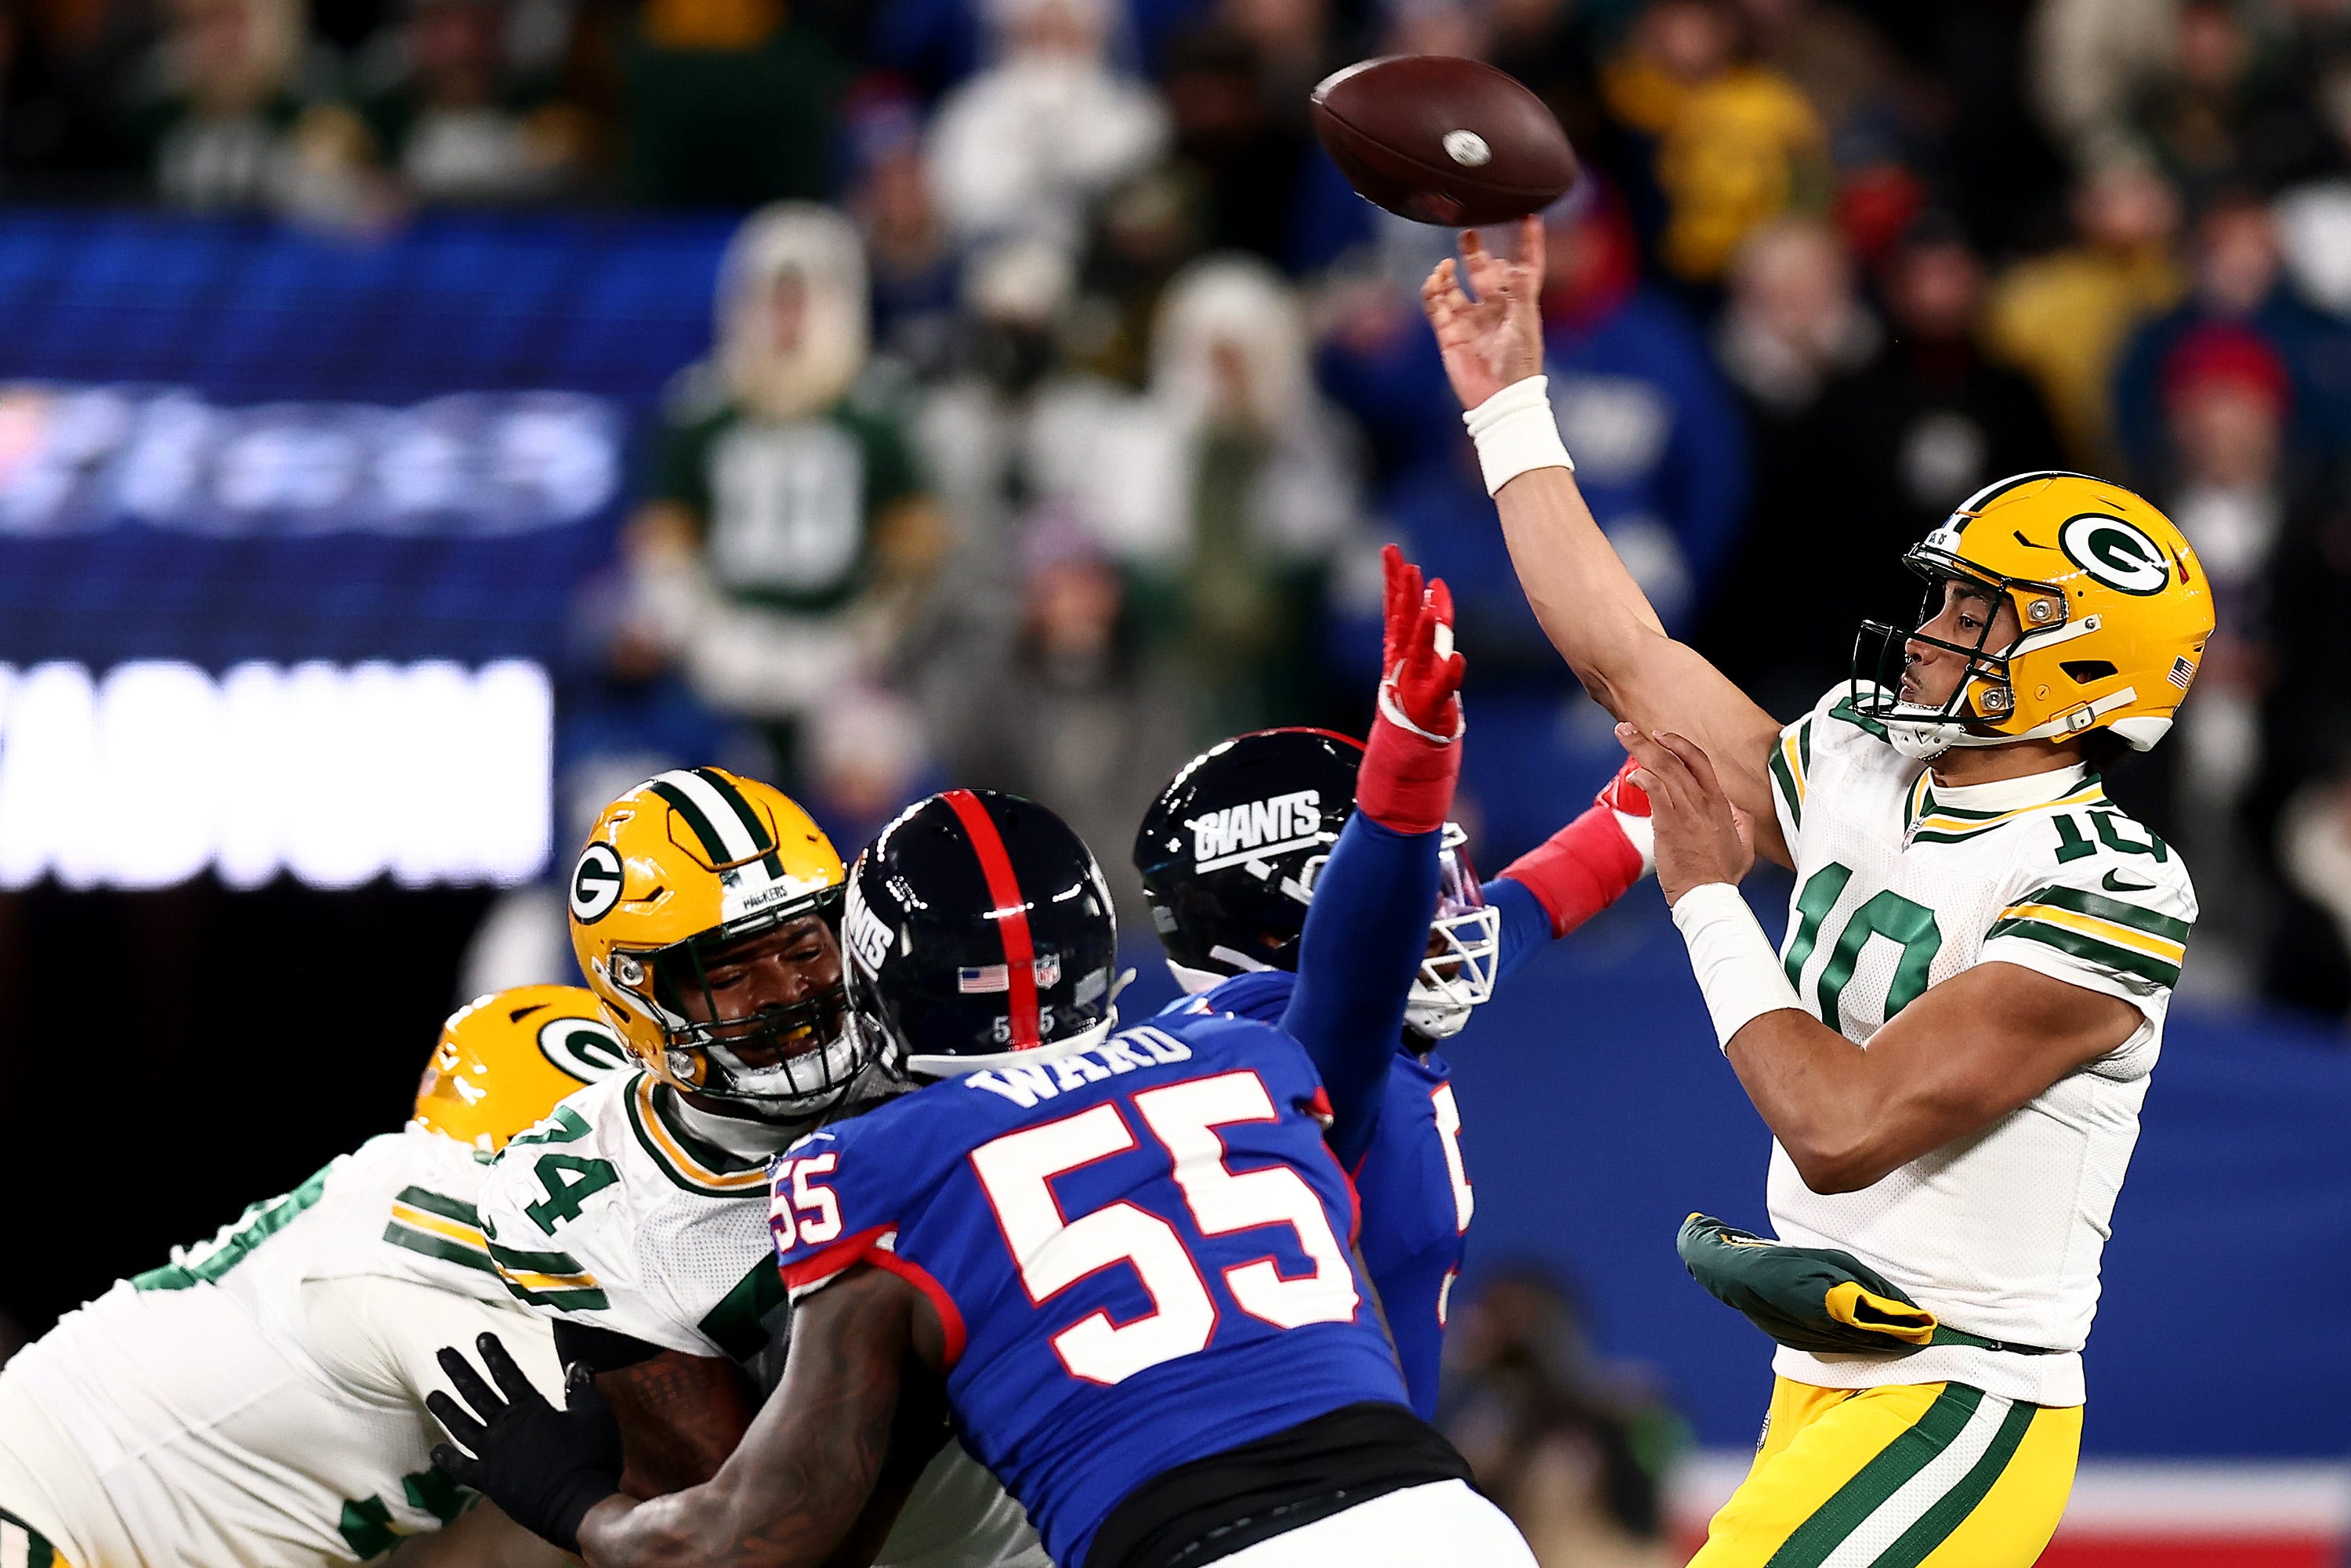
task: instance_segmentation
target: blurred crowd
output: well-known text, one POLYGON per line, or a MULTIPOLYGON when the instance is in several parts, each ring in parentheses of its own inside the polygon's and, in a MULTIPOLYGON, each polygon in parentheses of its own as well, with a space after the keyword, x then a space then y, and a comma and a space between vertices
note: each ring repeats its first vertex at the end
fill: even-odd
POLYGON ((2032 467, 2083 467, 2139 486, 2183 524, 2213 577, 2221 626, 2177 736, 2114 786, 2191 857, 2205 903, 2192 988, 2351 1009, 2351 0, 16 0, 0 13, 0 192, 14 201, 143 198, 195 211, 247 210, 364 235, 448 203, 728 206, 749 212, 718 282, 711 356, 677 378, 614 569, 584 605, 564 747, 566 796, 581 802, 669 758, 730 758, 807 793, 852 845, 909 794, 947 776, 1046 798, 1115 860, 1155 784, 1201 743, 1253 725, 1360 722, 1377 652, 1373 546, 1394 537, 1456 589, 1477 716, 1466 798, 1492 864, 1570 815, 1611 763, 1606 727, 1544 643, 1515 585, 1413 292, 1450 236, 1381 214, 1352 195, 1311 139, 1309 91, 1332 68, 1377 52, 1476 55, 1515 73, 1556 110, 1590 174, 1546 219, 1552 395, 1586 497, 1665 617, 1785 716, 1847 672, 1854 626, 1916 602, 1897 553, 1982 482, 2032 467))
POLYGON ((1475 1297, 1456 1308, 1447 1336, 1438 1424, 1475 1469, 1481 1489, 1513 1518, 1544 1568, 1667 1568, 1685 1560, 1673 1547, 1667 1481, 1674 1463, 1690 1448, 1688 1431, 1642 1368, 1603 1362, 1593 1351, 1575 1294, 1560 1275, 1538 1265, 1506 1265, 1489 1273, 1475 1297))

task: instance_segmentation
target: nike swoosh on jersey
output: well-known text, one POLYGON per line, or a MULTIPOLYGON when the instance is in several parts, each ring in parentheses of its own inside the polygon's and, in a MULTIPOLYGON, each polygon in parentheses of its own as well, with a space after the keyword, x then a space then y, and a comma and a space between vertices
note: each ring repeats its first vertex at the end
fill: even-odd
POLYGON ((2119 873, 2110 869, 2102 878, 2102 886, 2110 892, 2135 891, 2151 891, 2158 884, 2119 881, 2119 873))

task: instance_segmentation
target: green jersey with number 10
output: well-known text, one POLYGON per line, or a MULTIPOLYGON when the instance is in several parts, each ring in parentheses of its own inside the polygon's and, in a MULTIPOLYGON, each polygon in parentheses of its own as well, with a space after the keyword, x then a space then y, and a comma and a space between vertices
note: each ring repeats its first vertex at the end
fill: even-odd
POLYGON ((2175 852, 2109 802, 2095 772, 2077 767, 1964 789, 1936 786, 1928 765, 1903 757, 1839 687, 1783 733, 1769 765, 1778 819, 1796 862, 1796 883, 1782 957, 1805 1009, 1860 1046, 1931 986, 1981 963, 2012 964, 2126 1000, 2142 1015, 2138 1029, 2114 1051, 2075 1071, 1982 1133, 1934 1150, 1857 1193, 1814 1194, 1775 1142, 1769 1185, 1770 1213, 1783 1241, 1841 1248, 1874 1266, 1950 1325, 1972 1335, 2050 1354, 1943 1344, 1900 1357, 1823 1357, 1782 1347, 1774 1369, 1792 1380, 1830 1388, 1958 1381, 2005 1397, 2053 1406, 2084 1403, 2081 1355, 2098 1298, 2100 1260, 2197 904, 2188 871, 2175 852))

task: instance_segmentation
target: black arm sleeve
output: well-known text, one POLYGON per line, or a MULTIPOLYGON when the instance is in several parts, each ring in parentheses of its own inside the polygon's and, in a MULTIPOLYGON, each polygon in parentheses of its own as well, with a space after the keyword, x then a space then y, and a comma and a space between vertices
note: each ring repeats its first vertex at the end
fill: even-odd
POLYGON ((588 1324, 559 1321, 553 1326, 554 1343, 559 1364, 567 1367, 575 1364, 585 1364, 593 1373, 601 1374, 625 1370, 662 1354, 662 1347, 609 1330, 588 1324))

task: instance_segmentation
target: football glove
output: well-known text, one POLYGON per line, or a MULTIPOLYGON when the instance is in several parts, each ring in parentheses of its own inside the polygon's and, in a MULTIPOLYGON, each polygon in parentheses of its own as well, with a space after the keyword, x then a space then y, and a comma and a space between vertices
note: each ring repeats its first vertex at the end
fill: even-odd
POLYGON ((1385 589, 1383 677, 1378 695, 1378 710, 1358 777, 1357 806, 1379 824, 1399 833, 1416 834, 1438 830, 1448 817, 1459 766, 1458 740, 1465 727, 1458 694, 1467 665, 1453 645, 1453 606, 1449 591, 1441 580, 1424 586, 1420 572, 1391 544, 1383 552, 1385 589))
POLYGON ((523 1374, 495 1333, 484 1333, 476 1339, 476 1349, 497 1388, 494 1391, 456 1347, 443 1347, 437 1358, 465 1403, 442 1391, 428 1394, 426 1404, 459 1445, 441 1444, 432 1451, 433 1463, 453 1479, 486 1496, 517 1522, 568 1553, 580 1555, 578 1531, 590 1509, 618 1491, 623 1457, 619 1427, 587 1366, 575 1363, 566 1375, 564 1408, 552 1406, 523 1374))
POLYGON ((1732 1228, 1719 1219, 1694 1213, 1686 1219, 1677 1237, 1677 1252, 1691 1274, 1708 1291, 1741 1312, 1776 1342, 1799 1350, 1825 1354, 1907 1354, 1941 1340, 1937 1315, 1913 1302, 1899 1288, 1842 1249, 1794 1248, 1732 1228))

